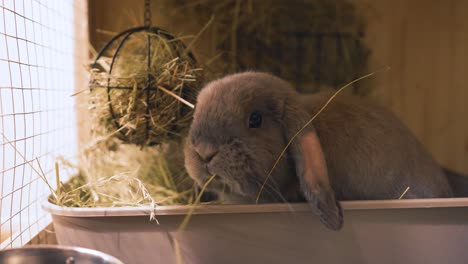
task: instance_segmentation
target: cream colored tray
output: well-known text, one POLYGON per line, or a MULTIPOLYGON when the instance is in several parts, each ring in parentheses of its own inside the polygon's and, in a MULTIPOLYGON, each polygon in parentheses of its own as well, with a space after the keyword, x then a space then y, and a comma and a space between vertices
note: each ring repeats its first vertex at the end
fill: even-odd
POLYGON ((344 228, 337 232, 327 230, 310 210, 307 204, 222 205, 210 205, 198 206, 185 232, 177 233, 177 228, 190 207, 186 206, 162 206, 154 208, 159 224, 149 220, 150 207, 90 208, 69 208, 59 207, 44 200, 43 208, 51 213, 59 243, 63 245, 87 247, 113 255, 127 263, 175 263, 174 246, 175 238, 180 246, 183 263, 400 263, 468 263, 468 198, 453 198, 449 199, 425 199, 370 201, 352 201, 342 202, 345 218, 344 228))

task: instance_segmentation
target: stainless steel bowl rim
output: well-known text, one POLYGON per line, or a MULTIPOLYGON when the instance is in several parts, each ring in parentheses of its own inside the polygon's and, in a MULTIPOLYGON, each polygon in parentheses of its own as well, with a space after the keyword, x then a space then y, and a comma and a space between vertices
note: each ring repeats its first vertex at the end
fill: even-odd
POLYGON ((73 246, 51 245, 27 245, 27 246, 11 248, 4 249, 0 250, 0 253, 4 252, 8 252, 21 251, 27 249, 35 249, 39 250, 43 249, 64 250, 68 250, 73 251, 79 253, 87 254, 99 257, 106 261, 117 264, 124 264, 123 262, 116 258, 110 255, 100 251, 87 248, 73 246))

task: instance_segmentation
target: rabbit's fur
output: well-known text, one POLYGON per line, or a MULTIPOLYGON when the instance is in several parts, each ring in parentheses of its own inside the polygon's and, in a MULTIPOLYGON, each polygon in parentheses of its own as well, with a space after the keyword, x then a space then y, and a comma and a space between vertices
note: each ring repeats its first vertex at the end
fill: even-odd
MULTIPOLYGON (((397 199, 409 186, 410 188, 403 198, 452 197, 452 191, 442 169, 406 127, 392 113, 377 105, 349 95, 338 95, 328 106, 293 142, 271 175, 260 197, 260 202, 276 202, 280 201, 297 202, 305 198, 327 227, 336 230, 341 228, 343 220, 341 207, 336 200, 381 199, 397 199)), ((203 185, 212 175, 216 176, 209 189, 230 199, 254 202, 273 164, 288 142, 296 133, 325 103, 332 93, 320 93, 313 95, 300 95, 286 81, 266 73, 246 72, 230 75, 210 83, 199 94, 193 120, 185 147, 185 163, 188 173, 199 185, 203 185), (254 111, 262 115, 261 127, 249 129, 249 117, 254 111)))

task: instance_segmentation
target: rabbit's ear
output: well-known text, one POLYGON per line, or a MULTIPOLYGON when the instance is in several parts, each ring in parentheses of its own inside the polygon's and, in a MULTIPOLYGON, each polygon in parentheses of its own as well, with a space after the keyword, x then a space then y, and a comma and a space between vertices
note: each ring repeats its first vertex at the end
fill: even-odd
POLYGON ((305 198, 306 198, 315 213, 319 216, 322 223, 326 225, 329 229, 336 230, 342 229, 343 221, 343 215, 341 207, 335 198, 335 193, 331 188, 328 176, 326 161, 317 135, 313 129, 310 129, 302 133, 296 138, 295 142, 292 146, 293 155, 296 167, 296 172, 299 178, 301 189, 305 198))

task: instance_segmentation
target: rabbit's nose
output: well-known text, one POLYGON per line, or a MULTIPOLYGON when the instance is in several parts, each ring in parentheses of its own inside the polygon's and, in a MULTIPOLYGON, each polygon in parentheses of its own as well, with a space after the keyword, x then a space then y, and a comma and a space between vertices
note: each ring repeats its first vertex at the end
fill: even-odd
POLYGON ((204 161, 208 163, 209 162, 213 159, 214 156, 218 153, 218 149, 213 146, 214 145, 208 144, 197 144, 199 145, 195 146, 195 150, 204 161))

